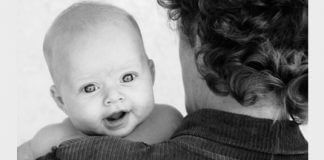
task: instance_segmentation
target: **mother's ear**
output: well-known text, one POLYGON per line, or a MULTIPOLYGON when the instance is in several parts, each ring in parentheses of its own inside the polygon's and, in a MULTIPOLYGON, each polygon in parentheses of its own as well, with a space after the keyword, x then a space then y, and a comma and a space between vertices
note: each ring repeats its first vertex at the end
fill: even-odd
POLYGON ((66 113, 65 109, 65 105, 63 101, 62 97, 58 91, 56 86, 54 85, 53 84, 50 88, 50 92, 52 97, 56 103, 59 108, 64 112, 66 113))
POLYGON ((152 82, 154 85, 155 77, 155 67, 154 63, 152 59, 148 59, 148 63, 150 70, 152 78, 152 82))

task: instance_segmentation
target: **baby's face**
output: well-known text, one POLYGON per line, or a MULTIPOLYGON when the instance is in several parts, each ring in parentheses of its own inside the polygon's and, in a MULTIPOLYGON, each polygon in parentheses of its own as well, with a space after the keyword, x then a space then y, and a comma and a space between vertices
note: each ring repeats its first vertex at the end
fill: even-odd
POLYGON ((85 33, 67 42, 64 48, 59 67, 62 78, 59 88, 60 94, 63 100, 63 109, 71 120, 75 127, 88 134, 94 134, 120 136, 125 136, 129 133, 150 114, 154 106, 153 88, 153 62, 149 62, 144 55, 144 48, 140 37, 135 30, 128 29, 124 29, 117 27, 110 27, 106 28, 99 28, 95 31, 85 33))

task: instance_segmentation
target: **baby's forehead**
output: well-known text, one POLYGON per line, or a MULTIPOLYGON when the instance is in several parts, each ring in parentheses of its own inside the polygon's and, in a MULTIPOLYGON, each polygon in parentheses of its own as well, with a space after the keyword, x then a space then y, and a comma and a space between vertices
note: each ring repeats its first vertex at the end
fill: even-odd
MULTIPOLYGON (((146 62, 147 58, 143 44, 140 36, 127 28, 123 29, 125 27, 108 27, 104 26, 89 31, 71 35, 66 34, 62 36, 60 40, 58 40, 53 48, 54 55, 52 63, 62 63, 58 66, 68 66, 72 63, 96 63, 96 59, 100 58, 105 59, 111 63, 114 64, 119 61, 124 60, 128 62, 134 62, 141 63, 146 62)), ((120 66, 127 65, 121 63, 120 66)))
MULTIPOLYGON (((139 32, 131 26, 126 24, 120 24, 116 25, 108 24, 99 24, 101 25, 78 32, 72 32, 74 33, 69 32, 61 35, 56 39, 52 47, 55 55, 67 56, 74 57, 78 57, 78 55, 73 54, 71 55, 72 50, 74 52, 86 50, 106 48, 113 49, 120 48, 126 50, 127 46, 132 46, 136 48, 136 49, 140 48, 144 48, 142 38, 139 32)), ((132 52, 127 52, 130 54, 135 54, 132 52)), ((144 54, 146 52, 139 52, 144 54)))
POLYGON ((99 75, 104 73, 108 73, 112 75, 117 75, 126 71, 130 70, 134 71, 145 70, 148 66, 148 59, 145 54, 130 52, 127 53, 126 56, 120 57, 113 56, 112 53, 106 52, 101 54, 97 54, 93 55, 89 52, 85 52, 85 54, 62 54, 62 57, 58 59, 54 62, 55 66, 54 68, 56 76, 57 76, 63 79, 69 79, 72 77, 78 77, 85 76, 90 78, 89 74, 90 75, 95 77, 99 75))

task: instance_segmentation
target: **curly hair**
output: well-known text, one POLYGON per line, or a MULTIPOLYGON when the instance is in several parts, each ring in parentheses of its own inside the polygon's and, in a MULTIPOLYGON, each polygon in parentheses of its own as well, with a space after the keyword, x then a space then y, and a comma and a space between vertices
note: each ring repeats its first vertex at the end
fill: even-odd
POLYGON ((215 94, 222 95, 231 95, 242 105, 247 106, 255 104, 262 95, 273 92, 285 112, 290 114, 294 121, 300 124, 307 122, 308 100, 308 4, 307 0, 196 0, 157 0, 160 6, 168 9, 168 15, 170 19, 178 22, 179 29, 187 36, 192 46, 196 41, 197 36, 200 42, 198 50, 195 54, 197 68, 209 87, 215 94))

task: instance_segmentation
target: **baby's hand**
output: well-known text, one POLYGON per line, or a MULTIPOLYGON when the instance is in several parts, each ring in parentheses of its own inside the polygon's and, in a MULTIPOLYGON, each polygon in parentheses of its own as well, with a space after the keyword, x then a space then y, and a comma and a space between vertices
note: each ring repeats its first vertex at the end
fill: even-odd
POLYGON ((34 158, 32 150, 30 146, 30 141, 26 142, 17 148, 17 160, 33 160, 36 158, 34 158))
POLYGON ((135 129, 131 134, 124 138, 132 141, 143 142, 149 144, 153 144, 168 140, 181 123, 183 117, 180 112, 176 109, 174 107, 162 104, 156 104, 155 108, 154 109, 150 115, 145 119, 143 123, 142 123, 137 127, 135 129))
POLYGON ((86 136, 86 135, 74 128, 72 124, 68 118, 61 123, 49 125, 43 128, 39 131, 37 133, 33 138, 33 139, 29 141, 18 147, 18 159, 21 160, 26 160, 35 159, 46 154, 50 152, 53 146, 57 146, 61 143, 67 140, 78 138, 86 136))

